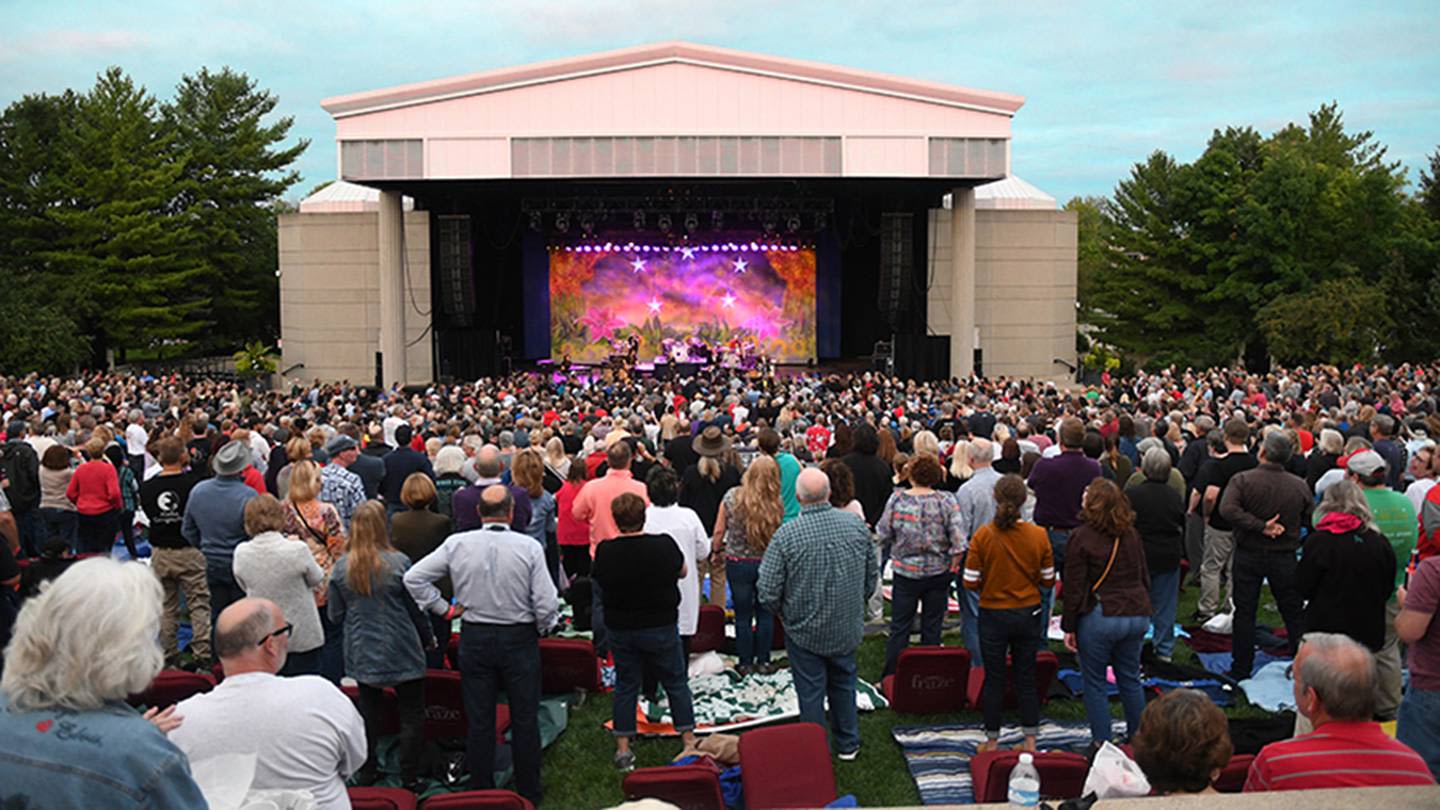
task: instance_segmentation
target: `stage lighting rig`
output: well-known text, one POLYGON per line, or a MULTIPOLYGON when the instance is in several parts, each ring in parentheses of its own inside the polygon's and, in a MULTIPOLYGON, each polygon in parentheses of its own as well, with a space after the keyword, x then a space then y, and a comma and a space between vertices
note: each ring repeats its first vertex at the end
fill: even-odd
POLYGON ((561 233, 567 233, 570 226, 570 213, 567 211, 563 211, 556 214, 555 223, 556 230, 561 233))
POLYGON ((684 221, 684 227, 687 234, 693 234, 698 228, 699 222, 697 214, 692 212, 686 214, 684 221))
POLYGON ((662 213, 657 219, 657 226, 662 234, 668 234, 671 232, 672 224, 671 214, 667 213, 662 213))

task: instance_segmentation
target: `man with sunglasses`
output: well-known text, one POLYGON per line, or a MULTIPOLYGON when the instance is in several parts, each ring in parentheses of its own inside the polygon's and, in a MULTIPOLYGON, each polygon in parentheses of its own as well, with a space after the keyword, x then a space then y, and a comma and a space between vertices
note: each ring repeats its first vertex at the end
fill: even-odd
POLYGON ((363 721, 351 701, 329 681, 317 676, 280 677, 276 674, 285 663, 292 627, 278 606, 268 600, 245 598, 224 609, 216 623, 215 651, 224 669, 225 678, 213 691, 183 700, 175 709, 181 724, 170 732, 170 738, 194 763, 223 754, 256 754, 257 760, 252 790, 309 790, 321 810, 350 808, 344 781, 366 761, 367 747, 363 721))

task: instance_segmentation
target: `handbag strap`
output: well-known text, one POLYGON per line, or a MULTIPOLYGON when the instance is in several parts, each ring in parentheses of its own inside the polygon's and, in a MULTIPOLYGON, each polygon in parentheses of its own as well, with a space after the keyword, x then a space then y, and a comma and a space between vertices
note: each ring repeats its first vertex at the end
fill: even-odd
POLYGON ((1117 555, 1120 538, 1118 535, 1114 541, 1111 553, 1105 569, 1100 577, 1091 588, 1091 594, 1095 594, 1108 576, 1112 568, 1117 555))

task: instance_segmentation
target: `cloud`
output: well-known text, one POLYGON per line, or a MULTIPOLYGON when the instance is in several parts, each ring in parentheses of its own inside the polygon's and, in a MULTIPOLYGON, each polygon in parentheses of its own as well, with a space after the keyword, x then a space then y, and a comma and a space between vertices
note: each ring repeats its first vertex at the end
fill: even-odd
POLYGON ((25 37, 20 37, 8 43, 0 43, 0 62, 10 62, 25 59, 48 59, 79 55, 119 54, 144 49, 156 43, 150 35, 136 31, 120 29, 89 30, 73 29, 50 29, 25 37))

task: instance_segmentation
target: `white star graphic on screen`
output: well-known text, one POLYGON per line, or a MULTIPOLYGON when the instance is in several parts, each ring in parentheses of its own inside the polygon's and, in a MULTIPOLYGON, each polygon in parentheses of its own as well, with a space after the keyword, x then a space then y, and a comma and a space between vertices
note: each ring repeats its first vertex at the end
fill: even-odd
POLYGON ((650 311, 650 312, 658 314, 661 308, 661 302, 656 298, 652 298, 647 305, 650 311))
POLYGON ((681 249, 682 258, 686 260, 693 260, 695 256, 695 248, 686 247, 681 249))
POLYGON ((634 271, 636 273, 642 272, 645 268, 645 264, 644 260, 636 259, 631 263, 634 271))
POLYGON ((746 272, 747 264, 746 259, 740 258, 734 261, 734 272, 738 274, 742 274, 746 272))
POLYGON ((728 292, 721 298, 722 307, 727 308, 733 308, 736 301, 736 297, 728 292))

